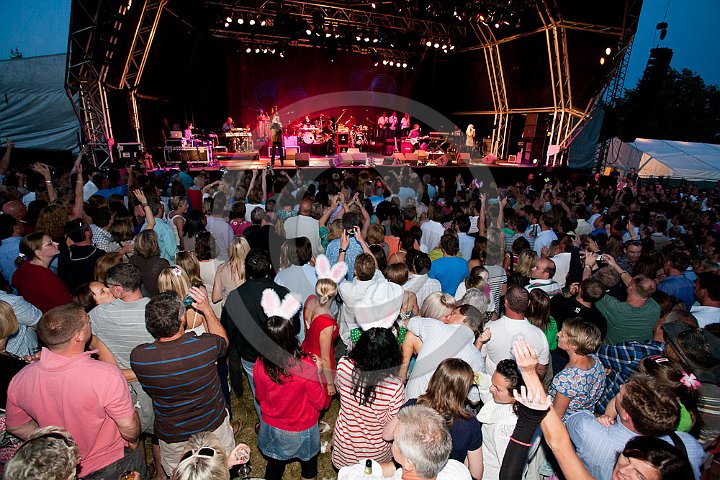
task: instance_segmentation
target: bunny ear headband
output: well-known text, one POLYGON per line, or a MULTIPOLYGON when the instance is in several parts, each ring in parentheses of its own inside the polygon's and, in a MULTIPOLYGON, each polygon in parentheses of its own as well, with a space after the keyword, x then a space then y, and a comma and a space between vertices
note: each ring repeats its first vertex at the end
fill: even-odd
POLYGON ((265 314, 269 317, 278 316, 287 319, 292 318, 297 312, 301 306, 299 301, 290 293, 281 301, 277 293, 271 289, 265 289, 262 294, 261 305, 265 314))
POLYGON ((327 278, 332 280, 336 283, 339 283, 347 275, 348 267, 344 261, 340 261, 331 266, 328 258, 323 253, 315 259, 315 267, 318 278, 319 279, 327 278))

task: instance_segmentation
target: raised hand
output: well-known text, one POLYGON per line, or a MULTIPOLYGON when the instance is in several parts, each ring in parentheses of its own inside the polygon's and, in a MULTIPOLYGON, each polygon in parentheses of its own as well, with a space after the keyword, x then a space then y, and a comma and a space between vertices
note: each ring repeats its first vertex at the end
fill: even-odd
POLYGON ((513 396, 517 402, 533 410, 542 411, 548 410, 552 405, 552 397, 546 394, 542 388, 542 387, 537 388, 522 386, 521 385, 520 392, 513 390, 513 396))
POLYGON ((136 189, 132 192, 138 200, 143 205, 147 204, 147 200, 145 195, 143 191, 140 189, 136 189))
POLYGON ((539 362, 537 355, 532 346, 524 339, 518 339, 513 344, 512 349, 519 371, 526 373, 534 373, 539 362))
POLYGON ((251 451, 249 446, 245 444, 241 443, 235 447, 227 457, 227 466, 230 468, 236 465, 243 464, 247 463, 250 459, 250 455, 251 451))

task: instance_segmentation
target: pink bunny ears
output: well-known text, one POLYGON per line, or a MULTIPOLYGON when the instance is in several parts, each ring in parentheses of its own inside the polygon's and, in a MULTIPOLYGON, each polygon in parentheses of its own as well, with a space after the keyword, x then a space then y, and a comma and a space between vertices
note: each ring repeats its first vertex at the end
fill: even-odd
POLYGON ((265 289, 262 294, 261 303, 263 310, 268 317, 278 316, 287 319, 292 318, 298 311, 301 305, 299 301, 290 293, 281 301, 277 293, 271 289, 265 289))
POLYGON ((328 258, 323 254, 320 255, 315 258, 315 267, 318 278, 319 279, 327 278, 332 280, 336 283, 339 283, 347 275, 348 267, 344 261, 340 261, 331 266, 328 258))

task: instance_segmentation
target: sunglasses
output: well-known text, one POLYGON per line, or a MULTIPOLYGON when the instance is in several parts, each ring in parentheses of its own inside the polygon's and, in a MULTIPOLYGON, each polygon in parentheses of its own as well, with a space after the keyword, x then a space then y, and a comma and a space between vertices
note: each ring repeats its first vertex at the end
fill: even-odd
POLYGON ((190 450, 184 453, 181 458, 180 462, 192 457, 203 457, 210 458, 215 457, 216 453, 215 449, 208 447, 204 447, 197 450, 190 450))

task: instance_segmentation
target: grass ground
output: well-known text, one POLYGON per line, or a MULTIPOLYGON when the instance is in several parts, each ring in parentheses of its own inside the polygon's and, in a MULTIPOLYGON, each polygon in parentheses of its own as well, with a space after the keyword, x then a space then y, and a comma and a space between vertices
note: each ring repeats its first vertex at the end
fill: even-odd
MULTIPOLYGON (((234 417, 242 420, 243 426, 234 439, 239 443, 245 443, 251 447, 251 460, 252 470, 251 477, 263 478, 266 463, 264 458, 257 448, 257 436, 254 429, 257 419, 252 403, 252 398, 246 377, 244 377, 244 393, 240 399, 232 392, 232 405, 234 417)), ((321 435, 321 445, 327 441, 327 448, 326 453, 320 453, 318 459, 318 480, 329 480, 337 478, 337 474, 331 463, 330 454, 330 447, 332 439, 332 429, 321 435)), ((324 412, 320 418, 332 427, 335 423, 339 409, 339 400, 335 396, 328 411, 324 412)), ((301 479, 299 462, 295 462, 287 466, 284 478, 291 479, 301 479)))

